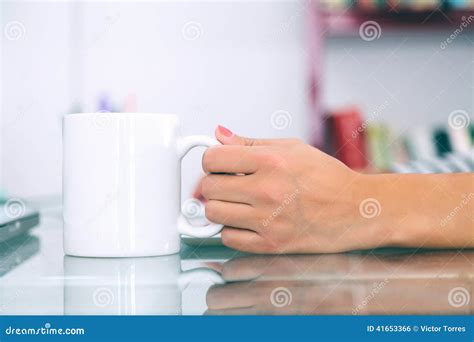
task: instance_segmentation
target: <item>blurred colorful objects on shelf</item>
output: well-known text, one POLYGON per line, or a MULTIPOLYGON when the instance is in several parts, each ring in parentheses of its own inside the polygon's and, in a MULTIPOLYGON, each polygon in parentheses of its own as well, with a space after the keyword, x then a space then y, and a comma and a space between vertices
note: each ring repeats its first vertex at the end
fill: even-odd
POLYGON ((319 2, 322 13, 322 18, 325 28, 325 32, 329 35, 342 36, 358 34, 360 25, 369 21, 374 22, 384 30, 396 30, 408 28, 415 30, 425 30, 449 28, 458 28, 474 30, 474 25, 470 25, 474 20, 474 0, 453 0, 449 1, 435 0, 415 0, 411 1, 389 0, 324 0, 319 2))
POLYGON ((356 107, 331 111, 328 115, 326 121, 326 142, 325 151, 336 157, 352 169, 370 172, 381 172, 388 171, 405 173, 412 172, 430 173, 439 172, 468 172, 474 170, 474 127, 471 123, 471 119, 468 113, 464 111, 454 111, 459 117, 455 120, 449 117, 446 125, 437 125, 413 128, 397 134, 395 130, 384 124, 363 120, 363 115, 356 107))
POLYGON ((353 9, 361 11, 383 11, 387 10, 395 12, 408 11, 416 12, 425 11, 432 11, 440 8, 446 10, 474 10, 474 1, 470 0, 322 0, 320 2, 325 10, 342 10, 353 9))

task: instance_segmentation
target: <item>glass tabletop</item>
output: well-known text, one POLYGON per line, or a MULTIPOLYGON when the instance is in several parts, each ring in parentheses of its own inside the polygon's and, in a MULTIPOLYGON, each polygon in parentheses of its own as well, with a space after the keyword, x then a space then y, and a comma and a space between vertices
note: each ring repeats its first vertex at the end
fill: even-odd
POLYGON ((191 246, 183 244, 181 254, 144 258, 84 258, 65 256, 62 249, 62 223, 58 218, 43 218, 42 223, 29 234, 0 244, 0 315, 82 315, 215 315, 230 314, 253 315, 298 315, 339 314, 348 315, 387 314, 473 314, 472 302, 474 250, 447 250, 441 251, 423 250, 389 249, 325 255, 252 255, 240 253, 222 246, 191 246))

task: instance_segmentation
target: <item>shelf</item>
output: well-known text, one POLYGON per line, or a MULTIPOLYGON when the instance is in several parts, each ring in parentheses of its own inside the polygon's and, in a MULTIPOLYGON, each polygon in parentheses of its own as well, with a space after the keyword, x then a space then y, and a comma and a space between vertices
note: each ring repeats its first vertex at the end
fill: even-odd
POLYGON ((463 22, 464 24, 463 30, 474 31, 474 11, 467 11, 453 10, 447 11, 443 10, 425 11, 400 11, 396 12, 384 11, 372 11, 351 9, 344 11, 323 11, 321 18, 326 31, 329 36, 350 36, 359 35, 359 29, 366 21, 373 21, 381 27, 384 32, 394 32, 403 30, 424 31, 453 31, 460 28, 463 22))

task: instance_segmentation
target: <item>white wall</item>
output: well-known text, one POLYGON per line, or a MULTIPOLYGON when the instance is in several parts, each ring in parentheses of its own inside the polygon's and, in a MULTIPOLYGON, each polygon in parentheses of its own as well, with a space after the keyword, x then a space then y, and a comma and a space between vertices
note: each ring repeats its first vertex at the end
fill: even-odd
MULTIPOLYGON (((2 165, 3 155, 3 129, 2 131, 3 123, 2 125, 3 119, 3 95, 4 91, 3 89, 4 85, 3 70, 3 63, 4 35, 0 35, 0 196, 5 195, 2 193, 3 183, 3 169, 2 165)), ((3 17, 4 16, 0 15, 0 27, 4 27, 3 22, 3 17)), ((0 7, 1 9, 1 4, 0 7)))
MULTIPOLYGON (((173 112, 181 115, 183 134, 211 134, 218 122, 242 134, 260 136, 299 136, 304 138, 307 119, 307 102, 305 90, 306 64, 303 52, 303 20, 292 20, 302 14, 299 2, 225 2, 169 2, 156 3, 94 2, 19 4, 11 2, 2 4, 3 21, 20 20, 28 30, 25 39, 5 43, 2 79, 7 86, 2 112, 7 121, 16 121, 4 126, 2 138, 6 146, 3 159, 4 185, 8 192, 20 196, 38 196, 61 192, 60 164, 60 134, 59 117, 70 109, 71 101, 78 100, 82 102, 86 111, 96 111, 97 95, 105 91, 119 104, 130 91, 138 96, 138 110, 152 112, 173 112), (292 116, 292 125, 283 131, 272 128, 270 117, 277 110, 287 110, 292 116), (183 36, 183 28, 189 21, 198 22, 202 31, 198 40, 186 40, 183 36), (20 105, 27 106, 24 114, 18 115, 20 105)), ((185 194, 189 192, 200 172, 200 153, 196 151, 185 161, 184 184, 185 194)))
POLYGON ((324 70, 324 97, 327 107, 333 107, 357 104, 368 117, 373 118, 373 122, 387 122, 399 132, 418 126, 429 125, 447 125, 447 118, 452 111, 459 109, 465 110, 472 116, 474 112, 474 36, 473 31, 466 31, 442 50, 439 45, 453 32, 449 28, 432 31, 428 30, 416 32, 402 31, 394 33, 382 26, 382 36, 376 41, 363 41, 357 34, 351 37, 338 37, 330 39, 326 42, 326 52, 324 70))
POLYGON ((1 74, 3 102, 1 108, 2 125, 1 130, 1 143, 3 147, 3 154, 1 162, 3 187, 13 196, 30 196, 59 193, 61 184, 61 133, 60 118, 69 106, 68 62, 69 58, 71 12, 68 4, 56 2, 2 2, 0 11, 3 24, 2 57, 1 74), (11 30, 7 33, 8 24, 11 30))

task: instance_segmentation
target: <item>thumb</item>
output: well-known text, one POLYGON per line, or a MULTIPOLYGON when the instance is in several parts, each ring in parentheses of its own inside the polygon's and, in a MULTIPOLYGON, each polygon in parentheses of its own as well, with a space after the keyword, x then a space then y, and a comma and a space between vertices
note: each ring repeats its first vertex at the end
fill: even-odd
POLYGON ((258 140, 257 139, 245 138, 237 135, 224 126, 218 125, 215 131, 215 135, 218 141, 219 140, 222 144, 227 145, 234 145, 251 146, 258 145, 258 140))
POLYGON ((257 146, 280 145, 292 145, 300 142, 296 139, 257 139, 245 137, 240 136, 235 134, 230 130, 224 126, 218 125, 215 131, 215 136, 222 144, 227 145, 257 146))

